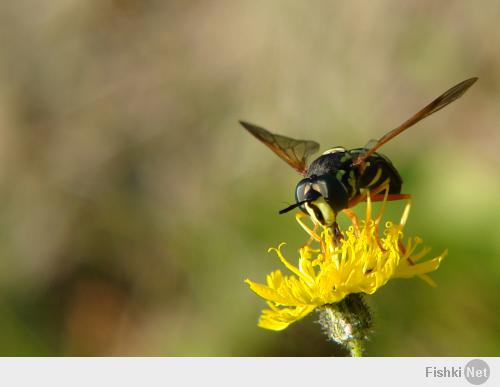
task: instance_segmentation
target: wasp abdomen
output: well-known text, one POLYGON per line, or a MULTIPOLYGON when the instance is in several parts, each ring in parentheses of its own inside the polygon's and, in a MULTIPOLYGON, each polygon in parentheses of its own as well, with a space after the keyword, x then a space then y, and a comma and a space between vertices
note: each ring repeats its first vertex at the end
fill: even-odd
POLYGON ((389 185, 389 194, 400 194, 402 187, 402 178, 390 160, 384 156, 379 154, 373 154, 368 158, 363 171, 358 182, 360 188, 367 188, 371 190, 387 182, 389 185))

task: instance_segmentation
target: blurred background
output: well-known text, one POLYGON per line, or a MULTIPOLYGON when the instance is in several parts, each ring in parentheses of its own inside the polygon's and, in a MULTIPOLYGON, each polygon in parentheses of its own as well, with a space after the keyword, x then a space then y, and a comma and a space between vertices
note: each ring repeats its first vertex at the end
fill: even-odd
MULTIPOLYGON (((500 188, 500 51, 499 2, 387 1, 260 1, 54 0, 47 2, 21 0, 0 5, 0 355, 330 356, 347 354, 322 336, 314 315, 279 333, 257 329, 256 322, 265 303, 247 289, 244 278, 263 282, 266 274, 281 265, 266 249, 287 240, 289 257, 306 238, 291 214, 278 216, 277 211, 292 202, 298 175, 237 124, 240 118, 285 135, 319 141, 323 151, 333 146, 360 147, 394 127, 453 85, 474 75, 481 79, 464 97, 383 147, 405 178, 404 191, 415 195, 407 233, 421 235, 436 255, 448 247, 450 253, 433 277, 439 285, 435 290, 419 280, 394 280, 368 299, 375 316, 375 329, 366 354, 372 356, 499 356, 500 278, 499 196, 500 188)), ((397 218, 404 205, 392 202, 387 216, 397 218)))

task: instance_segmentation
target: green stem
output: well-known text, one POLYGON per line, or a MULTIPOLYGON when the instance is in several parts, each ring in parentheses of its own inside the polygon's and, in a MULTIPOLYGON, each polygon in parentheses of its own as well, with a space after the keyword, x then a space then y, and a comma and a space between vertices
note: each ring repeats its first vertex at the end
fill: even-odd
POLYGON ((348 347, 352 358, 353 357, 362 357, 364 352, 363 341, 359 340, 353 340, 348 342, 348 347))
POLYGON ((351 294, 338 303, 325 305, 319 309, 320 316, 319 321, 325 334, 332 340, 343 346, 349 350, 352 357, 358 357, 362 356, 364 349, 364 344, 367 339, 370 332, 371 332, 372 320, 371 314, 361 295, 359 294, 351 294))

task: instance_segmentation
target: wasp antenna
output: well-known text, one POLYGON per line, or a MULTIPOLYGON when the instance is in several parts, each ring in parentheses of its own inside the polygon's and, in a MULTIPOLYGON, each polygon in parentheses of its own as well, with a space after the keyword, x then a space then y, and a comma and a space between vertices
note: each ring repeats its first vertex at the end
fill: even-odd
POLYGON ((308 201, 309 200, 305 200, 300 202, 299 202, 291 205, 286 208, 279 211, 279 214, 283 214, 288 212, 302 205, 308 201))

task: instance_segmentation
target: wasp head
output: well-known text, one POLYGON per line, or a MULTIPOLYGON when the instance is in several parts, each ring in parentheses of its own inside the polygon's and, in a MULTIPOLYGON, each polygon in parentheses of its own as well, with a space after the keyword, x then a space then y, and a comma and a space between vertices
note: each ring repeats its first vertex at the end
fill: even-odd
POLYGON ((297 203, 279 212, 283 213, 299 206, 301 210, 310 215, 313 221, 324 226, 331 226, 335 223, 337 213, 346 208, 348 201, 348 192, 344 184, 334 177, 328 174, 319 176, 313 175, 303 179, 297 184, 295 192, 296 202, 297 203))

